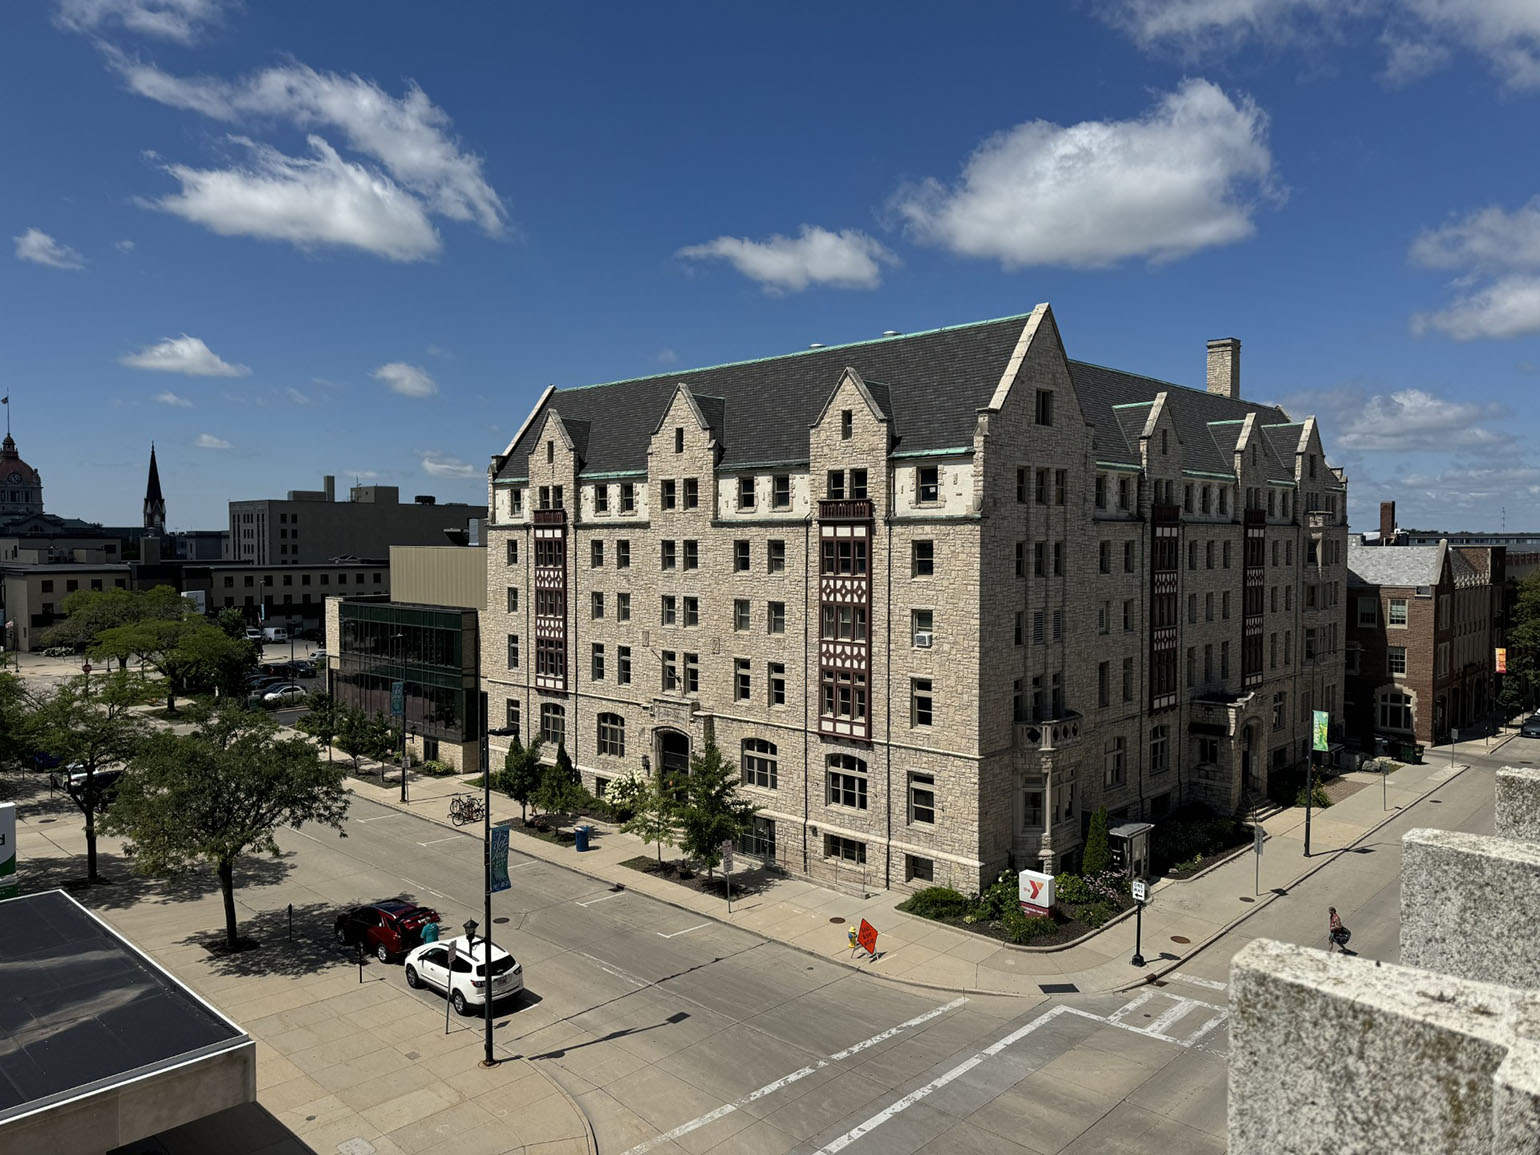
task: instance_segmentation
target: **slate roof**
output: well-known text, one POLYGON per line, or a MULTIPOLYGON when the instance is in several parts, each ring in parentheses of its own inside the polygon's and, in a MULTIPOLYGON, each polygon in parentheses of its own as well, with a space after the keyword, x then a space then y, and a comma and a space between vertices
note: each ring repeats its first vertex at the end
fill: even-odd
MULTIPOLYGON (((1031 314, 706 368, 553 391, 544 406, 558 412, 571 431, 575 421, 590 424, 581 461, 582 474, 644 471, 649 440, 679 384, 688 386, 722 446, 722 468, 807 461, 809 430, 848 365, 858 372, 889 419, 896 452, 912 452, 964 448, 972 445, 978 411, 989 404, 1031 314)), ((1164 391, 1189 469, 1232 474, 1233 464, 1207 427, 1211 421, 1238 421, 1255 411, 1264 424, 1284 424, 1291 420, 1280 408, 1234 399, 1084 362, 1069 361, 1069 369, 1086 419, 1093 424, 1096 460, 1138 465, 1137 438, 1148 411, 1134 411, 1125 428, 1114 406, 1149 402, 1164 391)), ((523 478, 539 424, 539 412, 511 448, 499 475, 523 478)), ((1293 473, 1267 437, 1261 439, 1268 478, 1291 481, 1293 473)))
POLYGON ((1349 585, 1371 585, 1385 587, 1412 587, 1437 585, 1440 579, 1439 564, 1440 546, 1363 546, 1350 536, 1347 560, 1349 585))

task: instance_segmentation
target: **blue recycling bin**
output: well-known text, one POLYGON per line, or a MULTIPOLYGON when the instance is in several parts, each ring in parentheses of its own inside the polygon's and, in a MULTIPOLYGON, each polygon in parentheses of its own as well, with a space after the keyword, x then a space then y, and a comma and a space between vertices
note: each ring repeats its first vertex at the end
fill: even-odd
POLYGON ((575 827, 575 846, 577 852, 586 852, 589 848, 589 839, 592 827, 586 825, 579 825, 575 827))

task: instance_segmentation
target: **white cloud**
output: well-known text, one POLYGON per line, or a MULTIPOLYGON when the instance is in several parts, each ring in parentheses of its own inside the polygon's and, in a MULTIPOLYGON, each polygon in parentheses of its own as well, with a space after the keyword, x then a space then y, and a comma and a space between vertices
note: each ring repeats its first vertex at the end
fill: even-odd
POLYGON ((192 407, 193 402, 170 391, 163 391, 154 396, 155 401, 172 407, 192 407))
POLYGON ((78 251, 57 241, 49 235, 36 228, 28 228, 24 233, 14 237, 16 258, 61 269, 77 270, 84 267, 85 259, 78 251))
MULTIPOLYGON (((236 124, 284 121, 308 133, 316 161, 299 161, 257 146, 259 174, 275 176, 288 188, 289 212, 309 219, 310 242, 349 243, 399 259, 420 259, 438 250, 438 241, 426 219, 430 213, 458 221, 473 221, 491 236, 506 231, 506 208, 484 175, 482 158, 462 150, 452 135, 452 120, 413 83, 399 100, 364 78, 319 72, 300 63, 271 68, 232 82, 210 77, 181 78, 109 50, 109 60, 133 91, 161 103, 236 124), (342 160, 320 134, 324 129, 339 132, 347 147, 384 167, 382 173, 342 160), (381 208, 395 224, 384 244, 361 241, 378 235, 381 208), (371 195, 337 198, 338 185, 352 187, 364 183, 371 195), (291 203, 307 196, 317 202, 306 211, 291 203), (348 220, 356 212, 365 219, 348 220)), ((257 232, 261 235, 293 239, 285 233, 257 232)))
POLYGON ((135 242, 129 239, 125 239, 114 242, 114 248, 120 252, 125 254, 134 252, 135 246, 135 242))
POLYGON ((1435 330, 1461 341, 1487 338, 1504 339, 1540 333, 1540 196, 1512 213, 1493 205, 1418 235, 1410 249, 1411 260, 1426 267, 1455 270, 1458 274, 1453 283, 1455 298, 1447 308, 1413 316, 1412 330, 1419 335, 1435 330))
POLYGON ((678 363, 678 356, 675 350, 671 348, 665 347, 656 354, 654 359, 659 364, 665 366, 671 366, 678 363))
POLYGON ((245 167, 203 170, 175 164, 165 170, 183 185, 180 193, 147 202, 151 206, 183 217, 222 235, 244 235, 263 239, 287 241, 303 249, 326 245, 351 246, 397 261, 421 260, 438 252, 440 240, 419 202, 381 174, 343 159, 321 137, 309 137, 313 159, 295 158, 242 138, 231 138, 249 148, 253 162, 245 167))
POLYGON ((194 443, 197 448, 220 450, 227 450, 232 448, 232 443, 207 433, 200 433, 194 443))
POLYGON ((1333 453, 1387 452, 1391 453, 1468 451, 1493 452, 1508 450, 1514 443, 1512 434, 1488 427, 1508 416, 1502 406, 1493 403, 1450 400, 1416 388, 1371 393, 1359 384, 1350 384, 1337 389, 1301 392, 1284 398, 1281 405, 1292 414, 1316 414, 1333 453))
POLYGON ((1236 242, 1252 234, 1256 197, 1276 197, 1265 115, 1248 97, 1236 102, 1209 81, 1187 80, 1137 120, 1088 121, 1068 126, 1033 120, 988 138, 969 157, 958 183, 948 186, 933 178, 901 189, 892 204, 914 238, 963 255, 998 260, 1007 270, 1033 264, 1096 268, 1138 255, 1157 260, 1174 259, 1206 247, 1236 242))
POLYGON ((296 388, 292 387, 288 387, 285 391, 287 396, 294 404, 303 406, 311 403, 309 396, 296 388))
POLYGON ((434 478, 460 480, 471 479, 482 475, 483 471, 454 457, 441 454, 436 451, 420 451, 422 470, 434 478))
POLYGON ((437 383, 422 367, 403 362, 394 362, 381 365, 373 371, 372 377, 387 384, 391 391, 405 396, 422 398, 435 395, 438 391, 437 383))
POLYGON ((143 369, 179 373, 197 376, 216 376, 231 377, 248 375, 251 371, 247 366, 228 363, 211 351, 203 340, 183 334, 180 338, 169 338, 118 359, 122 365, 143 369))
POLYGON ((1516 89, 1540 87, 1540 6, 1532 0, 1105 0, 1099 5, 1105 18, 1146 50, 1171 51, 1192 60, 1217 52, 1238 50, 1253 41, 1268 47, 1291 43, 1313 52, 1326 42, 1346 40, 1355 30, 1377 39, 1386 51, 1385 78, 1393 82, 1411 81, 1446 64, 1457 49, 1479 55, 1506 86, 1516 89))
POLYGON ((97 33, 109 26, 119 26, 126 31, 185 44, 195 41, 204 26, 218 19, 221 5, 217 0, 59 0, 56 19, 64 27, 74 32, 97 33))
POLYGON ((762 284, 768 293, 798 292, 812 285, 867 289, 880 285, 882 264, 897 264, 897 258, 876 240, 856 230, 843 230, 837 233, 803 223, 796 238, 775 234, 763 242, 724 235, 706 243, 680 248, 675 256, 688 259, 726 259, 743 275, 762 284))
POLYGON ((454 360, 455 354, 451 351, 435 344, 430 344, 425 350, 429 355, 445 359, 454 360))

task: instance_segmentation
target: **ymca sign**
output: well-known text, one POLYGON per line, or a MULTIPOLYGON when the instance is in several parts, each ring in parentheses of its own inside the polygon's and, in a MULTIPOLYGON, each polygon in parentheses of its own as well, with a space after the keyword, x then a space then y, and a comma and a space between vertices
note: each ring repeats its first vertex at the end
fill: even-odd
POLYGON ((1054 902, 1055 892, 1055 881, 1053 875, 1023 869, 1019 874, 1019 900, 1022 911, 1029 916, 1047 916, 1054 902))

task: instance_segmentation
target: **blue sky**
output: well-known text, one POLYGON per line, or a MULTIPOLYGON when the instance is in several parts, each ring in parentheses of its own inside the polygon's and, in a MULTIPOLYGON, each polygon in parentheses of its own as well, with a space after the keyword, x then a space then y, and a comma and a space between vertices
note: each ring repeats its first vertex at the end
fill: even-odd
POLYGON ((137 524, 148 445, 155 440, 173 527, 222 527, 226 501, 318 487, 323 472, 471 502, 485 499, 484 470, 547 383, 577 385, 1019 313, 1051 301, 1072 357, 1200 386, 1207 338, 1241 337, 1243 394, 1322 417, 1330 458, 1348 469, 1354 527, 1373 528, 1378 501, 1393 497, 1408 527, 1540 529, 1540 419, 1531 400, 1540 380, 1540 5, 1533 0, 1072 0, 1001 5, 490 5, 227 3, 216 0, 61 0, 5 6, 0 25, 0 117, 7 163, 0 212, 12 252, 0 255, 0 378, 22 454, 43 473, 50 512, 137 524))

